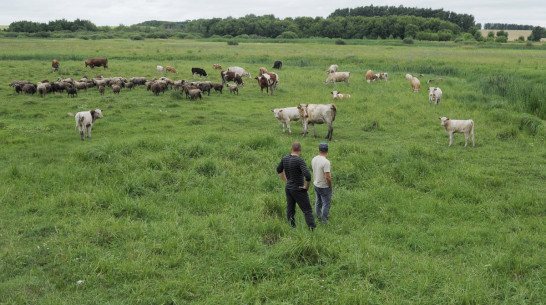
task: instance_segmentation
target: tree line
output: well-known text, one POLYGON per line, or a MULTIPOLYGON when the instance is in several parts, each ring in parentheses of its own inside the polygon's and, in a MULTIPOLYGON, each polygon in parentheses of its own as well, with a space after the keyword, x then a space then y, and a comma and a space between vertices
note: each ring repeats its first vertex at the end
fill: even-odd
POLYGON ((457 25, 465 32, 470 32, 472 27, 475 26, 475 21, 473 16, 468 14, 459 14, 441 9, 422 8, 398 6, 376 6, 370 5, 370 6, 351 8, 338 9, 328 16, 328 18, 356 16, 371 17, 402 16, 413 16, 427 18, 435 18, 453 23, 457 25))
MULTIPOLYGON (((128 37, 132 39, 157 38, 201 38, 217 37, 278 38, 287 39, 320 37, 346 39, 404 39, 409 38, 418 40, 447 41, 462 37, 479 41, 484 40, 475 24, 472 16, 438 10, 383 6, 379 7, 369 6, 352 9, 338 9, 327 18, 319 17, 301 17, 280 19, 272 15, 257 16, 252 14, 237 18, 218 18, 191 20, 180 22, 169 22, 153 20, 130 26, 106 27, 98 27, 88 20, 80 20, 68 21, 64 19, 41 23, 26 21, 13 22, 4 31, 8 32, 5 37, 17 37, 19 33, 30 33, 30 37, 75 37, 80 34, 69 33, 95 33, 80 38, 98 39, 120 37, 128 37), (364 16, 375 14, 385 16, 364 16), (409 15, 413 13, 421 16, 409 15)), ((527 39, 536 41, 545 36, 543 27, 534 27, 532 35, 527 39)))
POLYGON ((65 19, 59 19, 61 20, 50 21, 47 23, 41 23, 29 21, 22 21, 12 22, 5 31, 12 32, 22 32, 33 33, 44 32, 67 31, 75 32, 78 31, 96 31, 98 30, 97 26, 90 21, 77 19, 73 21, 68 21, 65 19))
POLYGON ((486 30, 492 29, 493 30, 533 30, 536 26, 528 25, 508 24, 500 23, 485 23, 483 29, 486 30))

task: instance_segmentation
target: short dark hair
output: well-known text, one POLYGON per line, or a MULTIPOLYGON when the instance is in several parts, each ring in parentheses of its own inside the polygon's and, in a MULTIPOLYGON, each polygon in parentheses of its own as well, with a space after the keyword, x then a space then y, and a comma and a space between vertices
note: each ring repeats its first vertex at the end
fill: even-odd
POLYGON ((300 142, 293 142, 291 146, 291 150, 295 152, 301 152, 302 148, 302 146, 300 142))

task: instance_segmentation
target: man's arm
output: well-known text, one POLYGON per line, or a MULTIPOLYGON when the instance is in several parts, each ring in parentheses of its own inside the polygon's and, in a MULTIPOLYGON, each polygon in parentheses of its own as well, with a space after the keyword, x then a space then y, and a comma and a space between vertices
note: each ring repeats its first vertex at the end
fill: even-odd
POLYGON ((325 178, 328 184, 329 188, 332 188, 332 181, 331 174, 329 172, 325 172, 325 174, 324 172, 325 178))
POLYGON ((279 173, 279 176, 286 184, 287 180, 287 179, 284 172, 280 172, 282 173, 279 173))

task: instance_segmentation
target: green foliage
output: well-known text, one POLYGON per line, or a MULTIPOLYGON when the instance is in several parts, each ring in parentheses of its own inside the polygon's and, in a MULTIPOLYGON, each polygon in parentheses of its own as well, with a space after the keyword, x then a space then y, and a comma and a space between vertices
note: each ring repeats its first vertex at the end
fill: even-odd
POLYGON ((414 43, 413 39, 409 38, 404 38, 403 41, 404 44, 414 44, 414 43))
POLYGON ((540 41, 541 39, 542 38, 546 38, 546 29, 542 28, 544 27, 537 26, 535 27, 534 27, 531 34, 528 38, 529 41, 540 41))
POLYGON ((336 45, 345 45, 346 43, 345 41, 341 39, 337 39, 335 42, 336 45))
POLYGON ((234 40, 228 40, 227 43, 228 45, 233 46, 234 46, 238 45, 238 42, 234 40))
POLYGON ((507 36, 498 36, 495 38, 495 42, 500 43, 506 43, 507 41, 507 36))

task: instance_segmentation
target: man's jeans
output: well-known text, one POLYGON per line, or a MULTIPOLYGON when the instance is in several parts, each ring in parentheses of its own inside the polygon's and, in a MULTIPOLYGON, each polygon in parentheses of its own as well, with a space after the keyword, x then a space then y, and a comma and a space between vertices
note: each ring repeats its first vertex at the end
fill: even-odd
POLYGON ((328 220, 329 211, 331 206, 332 188, 319 188, 314 186, 316 197, 315 209, 317 217, 322 220, 323 223, 326 223, 328 220))

